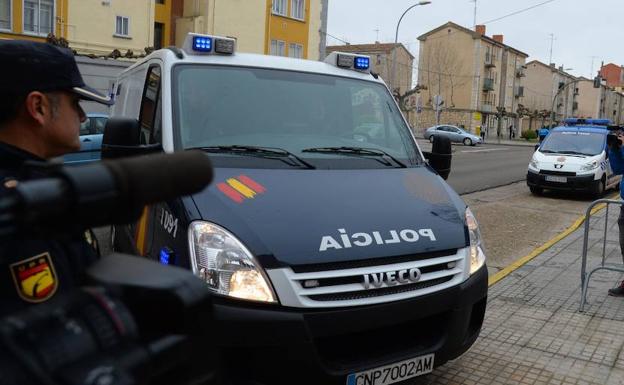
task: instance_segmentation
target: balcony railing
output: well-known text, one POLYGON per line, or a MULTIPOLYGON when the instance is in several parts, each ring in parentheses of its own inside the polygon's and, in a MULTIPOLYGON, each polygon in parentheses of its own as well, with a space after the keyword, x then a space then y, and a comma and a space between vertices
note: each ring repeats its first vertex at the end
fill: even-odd
POLYGON ((519 98, 524 96, 524 86, 517 86, 514 94, 516 98, 519 98))
POLYGON ((485 78, 484 80, 483 87, 483 91, 493 91, 494 89, 494 79, 490 78, 485 78))
POLYGON ((486 68, 489 68, 496 67, 495 62, 494 64, 495 59, 494 55, 488 54, 485 55, 485 60, 484 64, 486 68))

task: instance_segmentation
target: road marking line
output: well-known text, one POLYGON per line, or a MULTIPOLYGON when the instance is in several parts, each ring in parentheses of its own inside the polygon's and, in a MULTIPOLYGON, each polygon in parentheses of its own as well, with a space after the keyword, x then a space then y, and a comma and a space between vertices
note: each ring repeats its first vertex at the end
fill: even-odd
POLYGON ((496 148, 498 149, 489 149, 471 150, 465 150, 459 151, 462 153, 474 153, 485 152, 502 151, 507 150, 505 149, 500 149, 496 148))
MULTIPOLYGON (((569 227, 564 231, 533 251, 527 255, 517 260, 500 271, 489 277, 488 282, 488 287, 492 286, 539 255, 579 228, 585 222, 585 215, 582 215, 569 227)), ((593 208, 591 212, 592 215, 606 207, 606 204, 601 204, 593 208)), ((614 199, 619 196, 619 192, 607 198, 608 199, 614 199)))

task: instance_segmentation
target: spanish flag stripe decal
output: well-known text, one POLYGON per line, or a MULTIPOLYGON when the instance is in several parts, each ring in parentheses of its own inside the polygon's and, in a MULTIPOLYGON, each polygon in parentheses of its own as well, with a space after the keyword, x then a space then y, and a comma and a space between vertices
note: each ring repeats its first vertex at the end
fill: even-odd
POLYGON ((147 222, 149 210, 148 206, 145 206, 137 227, 137 241, 136 243, 139 254, 143 256, 145 252, 146 234, 147 222))
POLYGON ((266 189, 261 185, 250 178, 244 175, 240 175, 237 179, 252 189, 259 194, 266 192, 266 189))
POLYGON ((218 183, 217 188, 227 196, 234 201, 238 203, 242 203, 243 202, 245 198, 239 193, 229 185, 225 183, 218 183))
POLYGON ((231 178, 226 181, 229 185, 240 193, 247 198, 253 198, 256 194, 256 192, 236 179, 232 178, 231 178))

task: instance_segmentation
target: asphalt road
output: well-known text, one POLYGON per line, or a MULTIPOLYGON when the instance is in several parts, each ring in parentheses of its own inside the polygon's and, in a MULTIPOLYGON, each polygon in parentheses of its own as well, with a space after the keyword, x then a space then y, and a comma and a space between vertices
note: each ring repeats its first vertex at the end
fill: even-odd
MULTIPOLYGON (((460 145, 453 145, 453 155, 451 172, 447 182, 460 194, 465 194, 506 185, 525 180, 528 164, 534 151, 532 146, 510 146, 494 144, 486 144, 472 147, 460 145)), ((431 146, 427 140, 417 140, 423 151, 429 151, 431 146)))

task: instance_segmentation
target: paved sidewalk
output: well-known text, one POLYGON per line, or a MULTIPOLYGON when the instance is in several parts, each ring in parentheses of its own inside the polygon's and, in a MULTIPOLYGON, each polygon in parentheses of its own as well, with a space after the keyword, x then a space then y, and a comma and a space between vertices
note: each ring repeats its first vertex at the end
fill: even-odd
MULTIPOLYGON (((475 345, 460 358, 437 369, 429 376, 418 378, 410 384, 624 384, 624 298, 607 297, 607 290, 623 278, 618 272, 598 272, 592 276, 585 313, 579 313, 581 260, 584 226, 581 227, 491 287, 489 291, 488 307, 482 332, 475 345)), ((598 266, 602 253, 605 209, 592 216, 587 268, 598 266)), ((620 208, 612 205, 610 209, 606 248, 607 262, 622 263, 618 241, 617 216, 620 208)))

